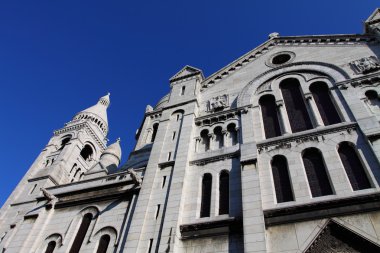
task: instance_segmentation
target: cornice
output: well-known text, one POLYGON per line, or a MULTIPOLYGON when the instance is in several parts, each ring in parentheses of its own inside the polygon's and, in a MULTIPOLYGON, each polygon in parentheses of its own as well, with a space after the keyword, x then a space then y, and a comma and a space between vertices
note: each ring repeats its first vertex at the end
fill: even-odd
POLYGON ((190 161, 190 165, 201 165, 201 166, 206 164, 223 160, 235 158, 240 156, 240 150, 238 150, 236 151, 219 155, 212 156, 200 159, 190 161))
POLYGON ((57 130, 54 131, 54 135, 56 136, 60 134, 72 131, 77 131, 81 129, 85 129, 93 138, 96 142, 102 149, 103 151, 106 147, 106 145, 98 136, 92 129, 88 123, 89 122, 82 122, 84 123, 74 124, 76 125, 65 126, 64 128, 57 130))
POLYGON ((347 85, 349 84, 353 87, 372 86, 377 83, 378 85, 380 82, 380 69, 379 71, 369 74, 363 75, 340 82, 337 82, 336 85, 340 89, 347 89, 347 85))
POLYGON ((327 35, 305 36, 287 36, 272 38, 250 51, 220 70, 216 72, 207 78, 202 82, 202 87, 201 92, 214 85, 219 81, 230 75, 236 71, 249 63, 265 54, 269 51, 276 46, 341 46, 366 44, 372 42, 378 42, 376 38, 372 36, 366 35, 361 35, 354 34, 350 35, 327 35))
POLYGON ((197 126, 208 125, 216 123, 221 121, 225 121, 227 119, 236 118, 236 116, 240 116, 242 114, 247 113, 248 109, 252 107, 250 106, 242 106, 244 107, 233 108, 228 110, 217 112, 211 114, 205 115, 195 118, 195 123, 197 126))
POLYGON ((269 139, 269 140, 262 141, 257 143, 257 148, 259 154, 264 151, 270 151, 282 148, 291 148, 292 142, 301 143, 309 141, 323 141, 324 139, 323 135, 338 132, 345 131, 349 132, 357 130, 358 124, 355 122, 350 122, 348 123, 342 123, 335 126, 329 126, 322 129, 314 129, 290 135, 291 136, 284 136, 273 138, 274 140, 269 139), (268 148, 273 147, 272 150, 268 148))

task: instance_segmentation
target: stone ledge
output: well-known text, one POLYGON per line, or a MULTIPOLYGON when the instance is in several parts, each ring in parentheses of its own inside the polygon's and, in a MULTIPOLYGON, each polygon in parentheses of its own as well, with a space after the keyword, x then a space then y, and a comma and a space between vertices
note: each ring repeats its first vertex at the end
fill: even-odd
POLYGON ((266 227, 290 223, 313 220, 318 219, 339 216, 348 215, 379 210, 380 208, 380 193, 373 194, 370 194, 346 198, 337 199, 318 202, 294 206, 267 210, 263 210, 266 227))
POLYGON ((234 217, 227 217, 227 218, 215 220, 211 220, 203 221, 195 223, 187 224, 180 225, 181 239, 188 239, 201 237, 212 236, 227 234, 231 232, 241 232, 242 228, 242 221, 234 217))
POLYGON ((159 163, 158 165, 161 169, 163 168, 172 166, 172 168, 175 164, 175 162, 173 159, 172 161, 168 161, 159 163))

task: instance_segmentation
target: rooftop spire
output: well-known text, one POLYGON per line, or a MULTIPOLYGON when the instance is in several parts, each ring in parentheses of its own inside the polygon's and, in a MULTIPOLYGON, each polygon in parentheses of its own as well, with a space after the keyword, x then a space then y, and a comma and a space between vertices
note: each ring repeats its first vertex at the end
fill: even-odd
POLYGON ((75 119, 82 119, 82 118, 91 120, 98 124, 99 126, 106 135, 108 131, 108 127, 107 108, 109 107, 110 103, 110 93, 107 93, 107 94, 101 97, 96 104, 78 113, 74 118, 75 119))

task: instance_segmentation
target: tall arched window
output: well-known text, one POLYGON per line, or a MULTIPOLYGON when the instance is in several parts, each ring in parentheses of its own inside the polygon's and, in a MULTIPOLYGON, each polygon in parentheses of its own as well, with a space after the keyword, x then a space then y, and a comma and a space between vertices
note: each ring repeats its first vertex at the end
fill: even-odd
POLYGON ((227 128, 229 140, 229 144, 231 144, 233 146, 237 144, 238 142, 238 135, 236 127, 236 125, 232 123, 228 125, 227 128))
POLYGON ((365 95, 367 99, 367 102, 371 110, 375 113, 376 113, 380 112, 380 102, 378 94, 375 90, 369 90, 365 92, 365 95))
POLYGON ((332 100, 329 89, 326 83, 322 82, 316 82, 312 84, 311 83, 310 89, 324 124, 325 126, 330 125, 338 123, 342 122, 341 121, 340 117, 332 100))
POLYGON ((50 241, 47 246, 46 251, 45 249, 45 253, 53 253, 56 246, 56 242, 54 241, 50 241))
POLYGON ((210 148, 210 140, 208 130, 204 129, 206 130, 202 130, 202 132, 200 134, 201 139, 200 148, 201 151, 208 151, 210 148))
POLYGON ((157 123, 156 122, 153 126, 153 131, 151 139, 152 144, 155 140, 159 124, 157 123))
POLYGON ((89 161, 92 157, 93 153, 93 150, 90 145, 86 144, 82 150, 80 154, 85 161, 89 161))
POLYGON ((96 253, 106 253, 109 245, 110 240, 110 236, 106 234, 104 235, 102 235, 99 241, 99 245, 97 250, 96 253))
POLYGON ((277 203, 292 201, 294 200, 291 183, 289 173, 287 160, 284 156, 280 155, 276 155, 271 162, 272 170, 274 184, 276 195, 277 203))
POLYGON ((294 133, 310 129, 312 128, 312 124, 304 101, 302 93, 301 94, 300 84, 298 80, 294 78, 289 78, 284 80, 280 84, 280 86, 287 112, 292 131, 294 133))
POLYGON ((330 182, 324 163, 323 158, 319 150, 315 148, 306 149, 303 155, 303 161, 311 192, 313 197, 316 197, 333 194, 332 188, 330 182))
POLYGON ((68 142, 70 141, 71 137, 69 136, 67 137, 66 137, 62 140, 61 145, 59 149, 59 150, 63 150, 63 149, 68 142))
POLYGON ((339 145, 338 152, 341 160, 350 182, 353 190, 360 190, 364 189, 371 188, 371 185, 365 172, 365 170, 359 158, 355 149, 347 142, 344 142, 339 145))
POLYGON ((212 181, 212 175, 208 173, 205 173, 202 180, 202 187, 201 206, 200 217, 210 217, 211 201, 212 181))
POLYGON ((93 216, 91 213, 86 213, 83 218, 80 226, 73 243, 72 245, 69 253, 79 253, 83 242, 89 227, 93 216))
POLYGON ((264 127, 265 135, 266 138, 270 138, 274 137, 279 136, 281 135, 281 131, 278 117, 276 104, 274 96, 270 95, 264 95, 259 99, 259 103, 261 108, 262 118, 264 127))
POLYGON ((215 147, 213 147, 217 149, 219 148, 223 148, 224 142, 224 137, 222 131, 222 129, 219 125, 217 128, 216 126, 214 130, 215 140, 215 147))
POLYGON ((229 193, 229 175, 228 171, 225 171, 225 170, 220 173, 219 182, 219 215, 226 214, 230 213, 229 212, 229 198, 230 200, 229 193))

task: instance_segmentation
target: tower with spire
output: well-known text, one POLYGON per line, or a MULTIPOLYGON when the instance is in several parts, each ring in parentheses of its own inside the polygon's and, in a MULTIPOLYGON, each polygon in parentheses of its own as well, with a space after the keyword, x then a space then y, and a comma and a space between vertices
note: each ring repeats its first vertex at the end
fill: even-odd
POLYGON ((95 177, 107 175, 107 173, 116 171, 121 159, 120 139, 107 147, 108 122, 107 115, 107 109, 110 104, 110 92, 104 96, 100 98, 96 104, 77 113, 72 120, 68 122, 60 129, 56 130, 46 146, 42 151, 37 158, 6 202, 0 213, 0 223, 2 227, 10 227, 14 226, 24 218, 28 210, 32 210, 35 206, 35 202, 29 200, 47 194, 46 188, 56 187, 62 185, 71 184, 86 178, 89 179, 95 177))

